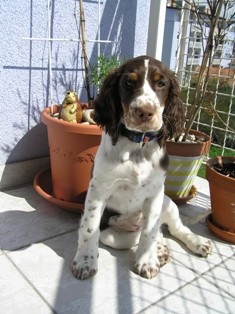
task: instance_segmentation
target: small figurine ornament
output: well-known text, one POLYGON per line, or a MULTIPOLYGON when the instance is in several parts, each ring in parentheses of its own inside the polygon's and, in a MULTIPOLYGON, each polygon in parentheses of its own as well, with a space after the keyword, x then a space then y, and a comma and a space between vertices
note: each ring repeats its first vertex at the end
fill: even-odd
POLYGON ((86 123, 92 124, 96 124, 97 123, 93 120, 94 118, 94 109, 83 109, 82 117, 82 121, 86 123))
POLYGON ((82 109, 76 93, 72 91, 67 91, 63 102, 61 106, 60 117, 61 120, 62 118, 65 122, 66 121, 74 123, 80 123, 82 119, 82 109))

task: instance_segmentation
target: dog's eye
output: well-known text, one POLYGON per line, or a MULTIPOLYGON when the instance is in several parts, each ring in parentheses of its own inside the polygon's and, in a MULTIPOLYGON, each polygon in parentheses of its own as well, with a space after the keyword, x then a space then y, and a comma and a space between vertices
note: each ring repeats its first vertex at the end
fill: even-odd
POLYGON ((135 86, 136 80, 131 79, 133 78, 128 77, 125 82, 126 86, 129 87, 135 86))
POLYGON ((135 85, 136 81, 137 83, 138 77, 137 73, 133 72, 132 72, 128 73, 128 74, 126 78, 126 81, 125 82, 126 86, 130 87, 134 85, 135 85))
POLYGON ((165 83, 164 82, 160 80, 161 81, 157 81, 157 86, 160 87, 160 88, 165 86, 165 83))
POLYGON ((126 83, 126 85, 130 87, 131 86, 133 86, 134 82, 131 78, 127 78, 126 83))

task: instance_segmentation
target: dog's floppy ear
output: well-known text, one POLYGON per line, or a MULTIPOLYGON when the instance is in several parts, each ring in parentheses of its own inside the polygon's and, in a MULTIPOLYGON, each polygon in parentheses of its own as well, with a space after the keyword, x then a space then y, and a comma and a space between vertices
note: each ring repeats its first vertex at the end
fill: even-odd
POLYGON ((181 133, 184 126, 184 109, 183 102, 181 97, 181 93, 180 89, 179 84, 173 72, 169 70, 170 85, 168 95, 163 114, 163 117, 166 135, 167 138, 177 138, 180 134, 181 133))
POLYGON ((104 129, 106 133, 107 133, 111 136, 113 145, 115 145, 118 138, 118 131, 123 113, 123 111, 119 94, 119 83, 120 73, 118 68, 109 74, 104 80, 99 93, 94 101, 94 119, 96 123, 104 129))

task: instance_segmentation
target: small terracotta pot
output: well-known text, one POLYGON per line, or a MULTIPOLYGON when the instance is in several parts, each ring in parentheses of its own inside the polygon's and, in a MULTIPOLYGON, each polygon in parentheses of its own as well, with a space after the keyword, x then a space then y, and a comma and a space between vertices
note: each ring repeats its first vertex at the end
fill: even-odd
POLYGON ((43 123, 47 125, 48 137, 50 152, 51 172, 51 176, 53 191, 53 196, 62 201, 80 203, 84 198, 84 194, 86 193, 91 176, 91 173, 96 152, 100 143, 101 135, 101 130, 98 126, 78 123, 72 123, 56 119, 50 116, 50 108, 46 108, 42 113, 41 116, 43 123))
POLYGON ((217 163, 222 159, 222 163, 235 163, 235 157, 216 157, 208 160, 206 166, 206 179, 208 180, 210 189, 211 205, 212 214, 207 220, 208 225, 212 231, 218 236, 223 239, 230 242, 235 243, 235 179, 221 174, 212 168, 213 165, 217 163))
POLYGON ((196 189, 193 184, 203 160, 204 156, 208 153, 210 149, 211 141, 210 137, 206 134, 202 132, 191 130, 190 133, 194 135, 198 138, 202 138, 204 140, 201 142, 192 143, 182 142, 175 142, 167 141, 166 147, 169 158, 169 166, 165 182, 165 193, 174 201, 178 204, 185 203, 191 199, 196 196, 196 189))

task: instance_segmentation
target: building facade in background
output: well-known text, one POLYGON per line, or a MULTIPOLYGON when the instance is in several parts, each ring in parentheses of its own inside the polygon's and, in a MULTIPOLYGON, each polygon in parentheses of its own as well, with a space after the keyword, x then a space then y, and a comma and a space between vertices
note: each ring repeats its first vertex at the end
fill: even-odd
MULTIPOLYGON (((164 39, 162 61, 167 65, 173 70, 175 70, 177 61, 176 56, 177 55, 178 43, 179 34, 181 30, 181 8, 174 5, 167 7, 165 24, 164 39)), ((184 57, 184 67, 191 66, 196 66, 201 64, 202 56, 203 52, 203 48, 206 42, 206 37, 208 34, 208 27, 206 21, 206 6, 203 11, 205 11, 204 22, 202 22, 203 31, 205 35, 203 40, 201 36, 201 29, 194 17, 195 16, 190 13, 188 23, 184 26, 187 27, 186 44, 183 59, 184 57)), ((221 66, 225 68, 235 68, 235 26, 233 25, 226 30, 226 34, 223 41, 220 42, 214 57, 213 64, 215 66, 221 66)))

